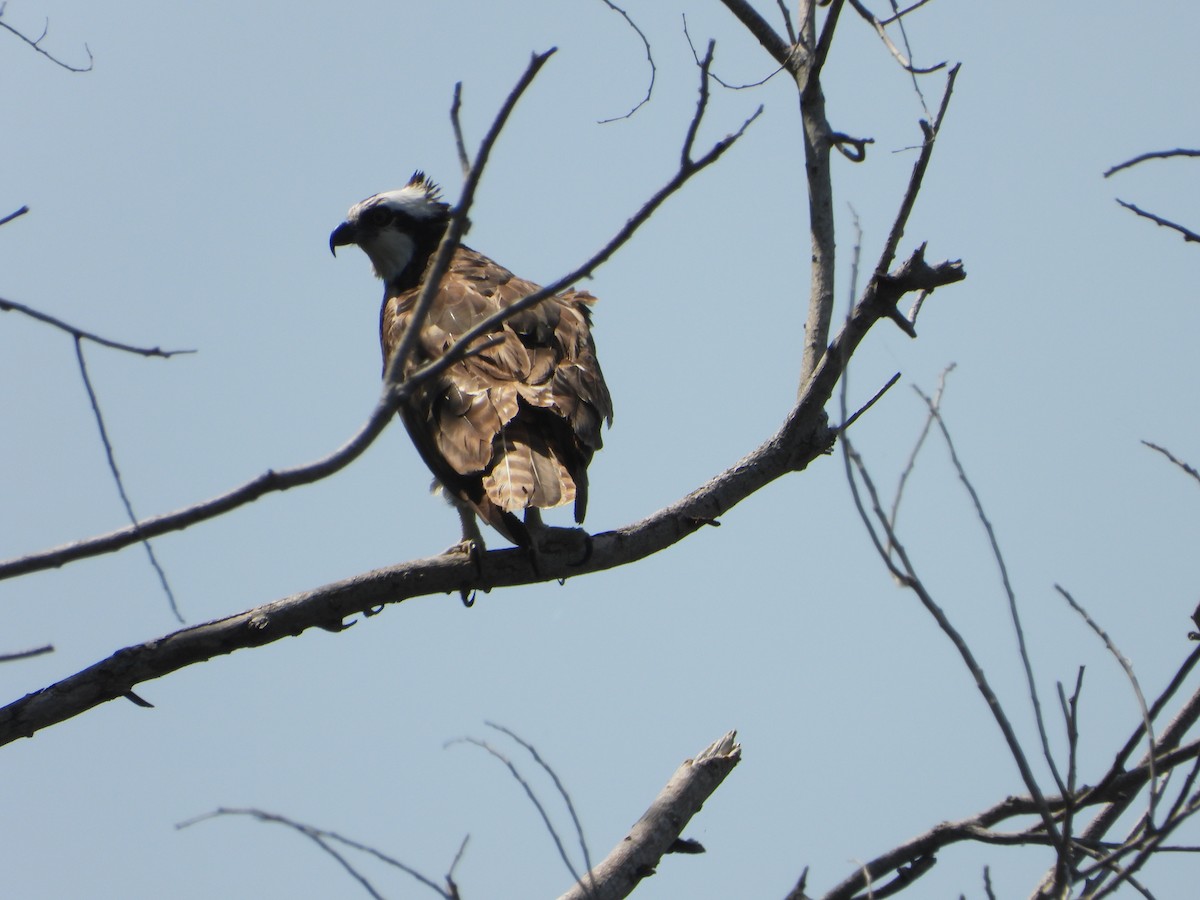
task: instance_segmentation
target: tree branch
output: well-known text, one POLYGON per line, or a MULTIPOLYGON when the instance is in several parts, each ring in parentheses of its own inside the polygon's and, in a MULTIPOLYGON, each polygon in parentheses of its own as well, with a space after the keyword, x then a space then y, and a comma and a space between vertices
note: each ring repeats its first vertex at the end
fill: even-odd
POLYGON ((629 895, 645 877, 653 874, 662 857, 672 849, 686 826, 740 760, 741 746, 735 742, 736 732, 731 731, 705 749, 693 759, 685 760, 647 810, 613 851, 593 869, 587 883, 580 881, 558 900, 619 900, 629 895))
POLYGON ((1107 178, 1123 170, 1152 159, 1162 159, 1178 157, 1200 157, 1200 149, 1186 149, 1178 148, 1173 150, 1148 152, 1144 153, 1111 167, 1103 173, 1103 177, 1107 178))
POLYGON ((1116 202, 1123 207, 1133 212, 1137 215, 1153 222, 1158 225, 1178 232, 1186 242, 1195 242, 1200 243, 1200 234, 1174 222, 1144 210, 1133 204, 1117 198, 1116 202))
MULTIPOLYGON (((0 27, 14 35, 56 65, 72 73, 82 73, 91 71, 94 64, 94 59, 89 47, 85 42, 84 47, 88 57, 88 65, 80 67, 73 66, 58 58, 41 47, 41 41, 48 35, 48 18, 44 25, 41 35, 36 39, 32 39, 20 31, 0 20, 0 27)), ((0 3, 0 18, 4 13, 4 5, 0 3)))
MULTIPOLYGON (((413 373, 407 381, 396 383, 403 346, 397 349, 386 371, 383 392, 363 427, 336 451, 312 463, 278 471, 270 470, 252 480, 214 498, 176 511, 140 521, 137 528, 126 528, 0 563, 0 580, 60 566, 76 560, 116 551, 147 538, 182 529, 225 513, 272 493, 319 481, 343 469, 360 456, 391 421, 396 409, 413 391, 467 354, 476 340, 504 320, 557 293, 590 274, 618 251, 667 199, 683 187, 693 176, 718 160, 737 141, 761 112, 761 106, 739 129, 713 144, 706 154, 694 160, 684 153, 678 172, 636 212, 598 252, 569 273, 478 324, 437 360, 413 373)), ((423 295, 433 293, 430 285, 441 279, 464 222, 470 199, 465 188, 449 230, 438 252, 445 264, 432 267, 423 295)), ((486 158, 481 149, 472 172, 481 172, 486 158)), ((698 104, 696 116, 703 113, 703 104, 698 104)), ((418 329, 410 326, 408 333, 415 334, 418 329)))
MULTIPOLYGON (((481 566, 459 554, 412 561, 362 574, 214 621, 177 631, 158 640, 128 647, 80 672, 0 709, 0 746, 131 692, 135 685, 239 649, 264 645, 315 627, 341 631, 345 618, 418 596, 546 582, 625 565, 661 551, 714 521, 757 490, 790 472, 799 471, 831 449, 834 434, 827 426, 824 408, 849 359, 872 326, 895 311, 895 305, 906 292, 956 283, 966 277, 959 262, 946 262, 930 267, 919 250, 892 275, 873 279, 862 301, 857 305, 780 429, 751 454, 675 503, 636 523, 594 536, 591 555, 582 562, 570 559, 570 551, 546 547, 536 566, 528 553, 518 549, 490 551, 482 557, 481 566)), ((152 534, 156 519, 141 523, 142 532, 152 534)))

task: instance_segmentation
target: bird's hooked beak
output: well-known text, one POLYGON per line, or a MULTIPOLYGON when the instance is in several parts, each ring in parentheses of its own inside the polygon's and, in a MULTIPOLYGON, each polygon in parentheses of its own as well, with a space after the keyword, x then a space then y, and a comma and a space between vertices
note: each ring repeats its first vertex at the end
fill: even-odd
POLYGON ((356 243, 357 235, 357 229, 355 225, 348 221, 342 223, 331 233, 329 243, 332 255, 336 256, 336 247, 348 245, 356 243))

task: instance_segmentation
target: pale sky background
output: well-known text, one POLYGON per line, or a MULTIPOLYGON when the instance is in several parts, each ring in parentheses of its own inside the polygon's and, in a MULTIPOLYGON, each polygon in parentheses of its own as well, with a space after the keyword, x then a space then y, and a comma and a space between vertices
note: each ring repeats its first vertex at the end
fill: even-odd
MULTIPOLYGON (((681 761, 736 727, 745 759, 685 831, 709 852, 665 861, 637 898, 782 897, 807 864, 812 889, 830 888, 857 864, 942 821, 970 815, 1024 788, 986 707, 947 640, 873 555, 835 456, 774 484, 678 546, 636 565, 551 586, 495 591, 466 611, 455 596, 410 600, 339 635, 317 632, 190 668, 137 689, 155 709, 114 702, 3 749, 3 892, 10 897, 365 897, 332 859, 291 831, 234 818, 176 831, 174 824, 222 806, 266 808, 374 845, 440 880, 465 834, 472 839, 456 874, 465 898, 555 897, 572 881, 521 788, 483 751, 443 743, 466 734, 494 741, 530 776, 567 839, 570 819, 524 752, 483 726, 497 720, 534 743, 571 791, 595 859, 622 837, 681 761)), ((357 250, 330 259, 326 240, 350 204, 425 169, 455 198, 461 182, 447 113, 455 81, 464 82, 464 123, 474 146, 533 51, 561 48, 519 106, 484 178, 467 242, 525 277, 547 282, 586 259, 673 172, 698 80, 679 14, 698 43, 717 38, 717 73, 733 83, 760 80, 773 64, 720 3, 627 3, 655 47, 654 99, 630 120, 602 125, 643 96, 649 72, 640 39, 598 0, 491 3, 188 3, 9 0, 3 21, 36 35, 49 17, 45 47, 71 62, 95 53, 95 71, 73 76, 0 33, 1 215, 28 203, 31 214, 0 229, 0 294, 121 341, 200 351, 163 362, 87 347, 87 357, 134 507, 146 517, 215 495, 267 470, 308 462, 334 449, 361 425, 378 396, 377 284, 357 250)), ((1094 781, 1138 719, 1134 696, 1114 660, 1052 591, 1058 581, 1091 609, 1156 694, 1185 655, 1197 593, 1197 485, 1138 441, 1151 439, 1200 464, 1197 248, 1117 207, 1115 195, 1200 227, 1200 163, 1167 160, 1103 180, 1104 169, 1142 151, 1197 145, 1194 3, 962 3, 939 0, 909 20, 917 62, 963 61, 957 92, 900 254, 927 240, 929 259, 963 258, 969 278, 926 303, 914 343, 889 324, 876 327, 851 367, 851 402, 862 403, 896 370, 904 379, 853 431, 879 482, 892 486, 923 420, 913 384, 929 390, 952 361, 944 413, 1007 555, 1045 702, 1085 664, 1080 780, 1094 781)), ((715 91, 700 140, 715 141, 765 103, 765 115, 719 166, 700 175, 586 286, 597 295, 596 333, 617 420, 592 468, 591 530, 613 529, 652 513, 730 465, 774 432, 794 397, 809 270, 795 91, 780 77, 753 91, 715 91)), ((154 542, 188 622, 202 622, 373 568, 437 552, 457 539, 457 525, 397 424, 346 472, 154 542)), ((0 316, 0 556, 16 556, 125 525, 67 336, 20 316, 0 316)), ((0 585, 0 652, 53 642, 55 654, 0 667, 5 703, 177 626, 140 547, 0 585)), ((1035 735, 995 564, 943 447, 931 443, 911 482, 900 524, 931 591, 971 642, 1032 752, 1035 735)), ((844 300, 856 209, 872 265, 908 176, 922 112, 909 81, 871 31, 847 9, 824 80, 834 129, 875 139, 864 165, 834 159, 844 300)), ((948 849, 911 897, 980 897, 985 863, 1000 896, 1025 896, 1049 855, 964 845, 948 849)), ((1152 866, 1144 880, 1162 897, 1182 896, 1196 884, 1196 862, 1182 857, 1152 866)), ((385 896, 428 897, 428 889, 359 859, 385 896)), ((921 81, 932 106, 944 85, 938 74, 921 81)))

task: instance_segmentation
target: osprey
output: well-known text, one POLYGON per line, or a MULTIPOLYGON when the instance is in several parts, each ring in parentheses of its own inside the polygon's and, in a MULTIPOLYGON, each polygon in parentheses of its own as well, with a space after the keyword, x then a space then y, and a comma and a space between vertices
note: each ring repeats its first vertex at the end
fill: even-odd
MULTIPOLYGON (((536 550, 541 510, 573 502, 575 522, 583 522, 588 498, 587 466, 602 443, 600 421, 612 422, 611 398, 600 369, 591 332, 590 306, 596 299, 585 291, 569 290, 510 317, 471 343, 472 352, 420 387, 398 411, 420 455, 461 515, 464 539, 482 549, 476 515, 514 543, 536 550)), ((374 195, 351 207, 346 218, 330 235, 330 249, 355 243, 367 254, 385 287, 379 324, 384 370, 408 328, 432 258, 448 226, 450 214, 437 186, 418 170, 403 188, 374 195)), ((465 245, 457 247, 425 320, 417 323, 418 337, 400 375, 404 378, 439 358, 477 323, 540 289, 465 245)))

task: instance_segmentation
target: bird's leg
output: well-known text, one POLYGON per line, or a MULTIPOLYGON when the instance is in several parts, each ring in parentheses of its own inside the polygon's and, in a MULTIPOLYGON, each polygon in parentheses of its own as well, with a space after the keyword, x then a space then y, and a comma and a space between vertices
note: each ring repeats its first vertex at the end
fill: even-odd
POLYGON ((447 549, 446 553, 467 553, 475 563, 477 570, 481 570, 482 554, 487 550, 473 509, 461 502, 453 502, 459 516, 462 530, 462 541, 447 549))
POLYGON ((540 576, 542 572, 541 561, 541 545, 547 530, 542 520, 539 508, 530 506, 525 509, 524 518, 525 529, 529 540, 528 550, 534 571, 540 576))
POLYGON ((473 508, 449 491, 444 489, 435 481, 433 487, 434 492, 441 491, 446 499, 455 509, 459 517, 462 531, 462 541, 444 550, 444 555, 455 554, 467 554, 474 564, 477 574, 482 574, 482 558, 486 548, 473 508))
POLYGON ((570 554, 579 559, 569 565, 580 566, 587 562, 592 554, 592 536, 582 528, 566 528, 546 526, 542 520, 539 507, 528 507, 525 511, 524 522, 529 541, 529 550, 535 571, 540 575, 542 571, 540 563, 544 555, 570 554))

